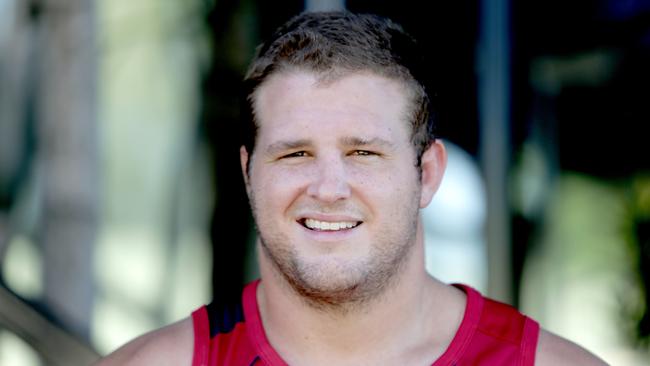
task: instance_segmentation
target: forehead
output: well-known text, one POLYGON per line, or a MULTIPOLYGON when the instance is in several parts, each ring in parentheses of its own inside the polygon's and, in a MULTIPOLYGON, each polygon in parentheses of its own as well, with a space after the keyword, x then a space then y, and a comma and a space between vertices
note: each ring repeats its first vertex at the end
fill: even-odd
POLYGON ((382 135, 377 137, 388 138, 391 134, 395 138, 409 137, 411 129, 409 107, 410 95, 404 82, 367 72, 361 73, 350 73, 337 78, 324 80, 314 73, 301 71, 283 71, 270 76, 256 91, 254 97, 254 106, 256 119, 258 126, 258 143, 279 134, 286 135, 288 130, 292 135, 307 134, 322 128, 329 128, 338 134, 347 133, 369 135, 382 135))

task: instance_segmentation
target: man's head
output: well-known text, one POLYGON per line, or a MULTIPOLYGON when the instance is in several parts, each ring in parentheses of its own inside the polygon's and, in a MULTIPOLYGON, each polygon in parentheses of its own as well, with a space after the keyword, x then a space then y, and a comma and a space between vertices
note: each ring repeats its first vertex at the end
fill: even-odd
POLYGON ((256 56, 250 66, 245 78, 245 89, 247 100, 245 113, 247 128, 244 144, 250 155, 254 152, 257 133, 257 124, 255 102, 257 89, 273 74, 289 70, 309 71, 317 75, 321 83, 328 83, 349 74, 366 71, 404 83, 409 93, 410 106, 407 119, 411 124, 411 139, 416 150, 416 163, 418 167, 423 151, 435 140, 433 115, 431 111, 431 102, 424 86, 422 54, 413 39, 398 25, 387 19, 372 15, 360 15, 344 12, 326 12, 322 13, 304 13, 295 17, 277 30, 272 37, 258 48, 256 56))
POLYGON ((262 276, 271 276, 287 283, 310 304, 345 309, 378 297, 403 273, 424 270, 423 258, 413 255, 415 248, 423 249, 417 235, 419 209, 429 203, 440 182, 446 159, 443 145, 433 138, 427 116, 428 100, 423 87, 412 75, 397 51, 413 48, 413 43, 396 25, 376 17, 334 13, 301 15, 279 30, 271 44, 262 47, 248 77, 255 127, 253 137, 239 152, 250 201, 259 234, 261 247, 260 264, 262 276))

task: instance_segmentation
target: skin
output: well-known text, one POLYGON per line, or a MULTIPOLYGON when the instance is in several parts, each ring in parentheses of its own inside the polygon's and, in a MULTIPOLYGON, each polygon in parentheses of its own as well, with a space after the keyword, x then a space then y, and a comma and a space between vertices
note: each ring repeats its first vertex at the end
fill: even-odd
POLYGON ((178 322, 153 331, 145 334, 129 342, 107 356, 97 361, 94 365, 99 366, 133 366, 156 365, 164 366, 183 365, 192 365, 194 335, 193 334, 193 324, 189 317, 178 322))
MULTIPOLYGON (((435 142, 422 154, 421 175, 415 165, 415 149, 410 140, 410 128, 406 119, 409 94, 400 82, 369 73, 353 73, 323 84, 311 73, 295 71, 273 75, 258 90, 255 107, 259 128, 255 151, 250 155, 243 146, 240 151, 241 165, 259 231, 258 258, 262 280, 257 293, 260 313, 267 337, 277 352, 291 365, 427 365, 439 357, 449 345, 462 319, 466 298, 462 292, 429 276, 424 267, 424 244, 419 209, 427 206, 440 184, 446 163, 446 152, 441 142, 435 142), (354 227, 338 231, 313 230, 305 226, 308 219, 330 222, 352 222, 354 227)), ((99 365, 190 364, 193 338, 191 319, 186 320, 136 339, 104 360, 99 365)), ((579 347, 546 331, 541 331, 536 365, 601 365, 605 364, 579 347)))

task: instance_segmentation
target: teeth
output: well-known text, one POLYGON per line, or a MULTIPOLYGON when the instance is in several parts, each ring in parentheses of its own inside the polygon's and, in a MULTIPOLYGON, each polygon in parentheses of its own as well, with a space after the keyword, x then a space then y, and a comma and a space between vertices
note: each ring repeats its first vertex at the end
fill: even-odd
POLYGON ((330 222, 320 221, 312 219, 306 219, 304 223, 306 227, 316 230, 329 231, 338 231, 344 229, 349 229, 354 227, 358 225, 357 222, 330 222))

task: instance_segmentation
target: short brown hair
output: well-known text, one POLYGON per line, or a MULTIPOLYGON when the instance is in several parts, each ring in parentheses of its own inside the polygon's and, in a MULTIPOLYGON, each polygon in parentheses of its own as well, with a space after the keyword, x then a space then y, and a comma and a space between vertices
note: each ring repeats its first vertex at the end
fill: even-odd
POLYGON ((256 91, 265 80, 274 73, 292 69, 305 70, 317 73, 322 80, 332 80, 352 72, 369 71, 386 77, 403 81, 412 94, 412 141, 416 149, 418 167, 423 152, 435 140, 433 114, 431 110, 431 102, 424 85, 423 74, 424 69, 423 56, 414 39, 403 30, 401 26, 388 19, 374 15, 345 12, 305 12, 293 18, 276 30, 268 41, 258 46, 256 55, 247 72, 244 82, 244 89, 246 100, 244 104, 244 115, 245 120, 244 144, 249 154, 253 153, 258 127, 255 119, 254 100, 256 91))

